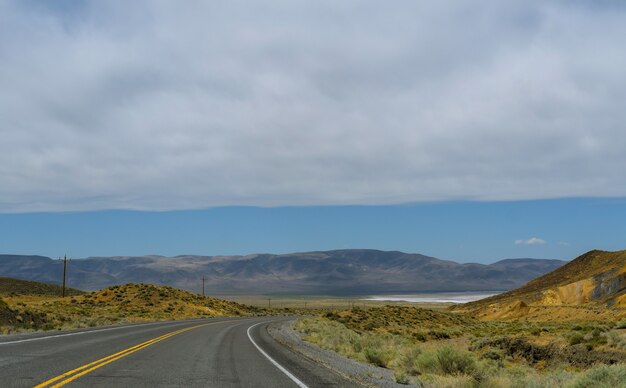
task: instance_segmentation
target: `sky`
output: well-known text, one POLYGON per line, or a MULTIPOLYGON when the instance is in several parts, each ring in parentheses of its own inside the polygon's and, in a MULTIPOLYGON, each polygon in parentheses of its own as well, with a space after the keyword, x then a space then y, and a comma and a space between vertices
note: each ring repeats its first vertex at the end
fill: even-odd
POLYGON ((460 262, 490 263, 507 258, 541 258, 570 260, 591 249, 624 250, 626 199, 569 199, 507 202, 446 202, 375 206, 255 207, 231 207, 184 211, 150 212, 121 210, 92 212, 61 212, 0 214, 0 245, 2 253, 33 254, 56 257, 67 254, 75 258, 94 256, 140 255, 157 254, 167 256, 186 254, 215 255, 242 255, 256 253, 284 253, 338 249, 365 248, 419 253, 460 262))
POLYGON ((179 253, 217 254, 361 247, 407 250, 460 260, 487 260, 515 256, 570 258, 588 248, 624 249, 623 200, 626 196, 626 5, 620 1, 455 1, 417 2, 268 0, 255 2, 89 1, 0 0, 0 252, 58 255, 72 246, 76 255, 179 253), (500 214, 520 214, 505 222, 500 214), (591 209, 608 218, 604 223, 591 209), (438 227, 426 228, 422 219, 438 227))

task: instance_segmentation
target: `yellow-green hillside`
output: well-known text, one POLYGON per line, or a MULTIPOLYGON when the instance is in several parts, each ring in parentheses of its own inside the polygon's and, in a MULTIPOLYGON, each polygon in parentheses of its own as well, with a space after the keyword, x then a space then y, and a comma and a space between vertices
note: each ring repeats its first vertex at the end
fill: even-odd
POLYGON ((10 332, 20 328, 38 329, 67 328, 93 326, 116 323, 184 319, 221 316, 244 316, 262 314, 264 310, 229 301, 208 297, 169 287, 144 284, 127 284, 106 288, 101 290, 63 298, 55 296, 41 295, 16 295, 4 297, 5 307, 0 306, 7 318, 0 322, 0 326, 4 326, 4 332, 10 332), (10 319, 11 316, 27 317, 35 316, 42 318, 38 320, 30 319, 26 325, 17 325, 15 319, 10 319))

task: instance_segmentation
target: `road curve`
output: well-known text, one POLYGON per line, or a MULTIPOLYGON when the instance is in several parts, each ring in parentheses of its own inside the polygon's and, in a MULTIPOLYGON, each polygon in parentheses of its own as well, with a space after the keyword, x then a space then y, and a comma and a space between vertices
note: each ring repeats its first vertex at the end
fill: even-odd
POLYGON ((45 335, 9 336, 0 338, 0 386, 5 387, 94 387, 259 387, 350 387, 356 384, 313 362, 274 341, 267 332, 267 323, 286 318, 213 318, 187 321, 176 321, 124 326, 73 332, 59 332, 45 335))

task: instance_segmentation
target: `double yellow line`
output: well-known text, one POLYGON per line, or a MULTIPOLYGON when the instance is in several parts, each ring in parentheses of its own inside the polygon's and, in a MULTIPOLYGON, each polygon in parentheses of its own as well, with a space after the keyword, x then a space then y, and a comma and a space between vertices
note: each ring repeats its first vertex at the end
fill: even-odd
POLYGON ((197 328, 222 322, 211 323, 198 325, 174 331, 133 346, 82 366, 64 373, 58 376, 43 382, 35 386, 34 388, 55 388, 63 386, 73 381, 78 378, 87 374, 95 370, 149 346, 178 334, 197 328))

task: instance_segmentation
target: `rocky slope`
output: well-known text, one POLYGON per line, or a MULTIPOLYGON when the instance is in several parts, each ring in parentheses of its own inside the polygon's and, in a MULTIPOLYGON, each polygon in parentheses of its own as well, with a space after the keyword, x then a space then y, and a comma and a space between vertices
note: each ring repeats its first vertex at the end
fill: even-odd
POLYGON ((529 316, 541 316, 559 318, 563 315, 582 318, 589 316, 603 316, 608 312, 614 312, 619 315, 626 310, 626 251, 607 252, 607 251, 594 250, 584 254, 555 270, 537 278, 518 288, 492 297, 460 306, 459 309, 473 311, 487 318, 519 318, 529 316))

